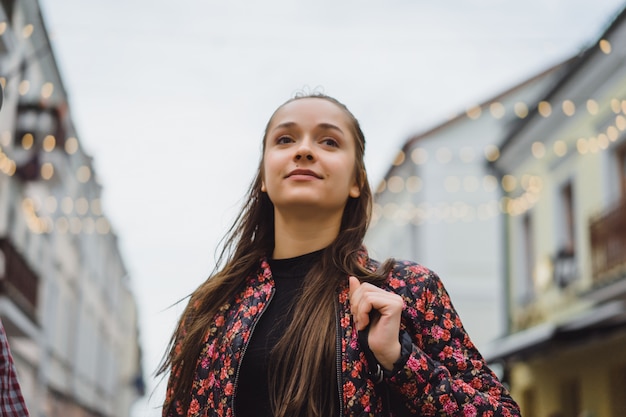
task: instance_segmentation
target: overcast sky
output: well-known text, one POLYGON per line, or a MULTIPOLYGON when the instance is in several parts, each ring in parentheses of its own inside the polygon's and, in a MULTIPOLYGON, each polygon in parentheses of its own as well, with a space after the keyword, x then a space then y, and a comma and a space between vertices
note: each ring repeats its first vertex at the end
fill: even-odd
MULTIPOLYGON (((530 0, 513 2, 505 0, 476 0, 433 2, 414 0, 276 0, 258 1, 128 0, 40 0, 70 103, 70 111, 84 149, 93 156, 96 173, 103 186, 103 206, 118 237, 139 305, 145 370, 149 391, 155 387, 151 375, 163 353, 181 307, 167 308, 194 289, 210 273, 216 247, 256 170, 263 128, 274 108, 300 90, 320 90, 343 101, 360 120, 367 139, 366 162, 372 184, 378 183, 405 140, 573 55, 596 40, 624 4, 623 0, 530 0)), ((133 417, 158 416, 164 388, 158 387, 151 401, 142 401, 134 408, 133 417)))

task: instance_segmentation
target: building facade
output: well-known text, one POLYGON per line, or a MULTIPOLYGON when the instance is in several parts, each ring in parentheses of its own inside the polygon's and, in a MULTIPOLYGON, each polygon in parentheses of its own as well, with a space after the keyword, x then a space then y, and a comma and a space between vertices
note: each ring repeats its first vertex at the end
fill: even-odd
POLYGON ((496 157, 499 144, 510 124, 528 115, 528 107, 561 73, 565 64, 554 67, 468 110, 446 122, 408 140, 404 145, 376 191, 372 222, 365 241, 373 255, 383 259, 391 256, 418 261, 440 275, 474 343, 480 347, 505 333, 502 276, 504 265, 500 250, 503 241, 501 212, 499 208, 500 190, 498 180, 485 165, 486 158, 496 157))
POLYGON ((4 101, 0 114, 0 317, 5 325, 25 399, 32 415, 49 417, 96 416, 127 416, 134 401, 144 393, 136 302, 115 234, 102 210, 100 185, 94 171, 91 157, 84 151, 71 118, 67 97, 37 0, 1 0, 0 5, 0 81, 4 90, 4 101))
POLYGON ((622 11, 598 40, 574 59, 560 79, 544 93, 532 108, 528 117, 512 126, 501 145, 499 158, 490 164, 506 191, 500 205, 506 216, 505 250, 509 327, 509 335, 491 344, 483 351, 489 361, 503 363, 507 370, 507 379, 525 417, 620 417, 626 415, 626 250, 626 12, 622 11))

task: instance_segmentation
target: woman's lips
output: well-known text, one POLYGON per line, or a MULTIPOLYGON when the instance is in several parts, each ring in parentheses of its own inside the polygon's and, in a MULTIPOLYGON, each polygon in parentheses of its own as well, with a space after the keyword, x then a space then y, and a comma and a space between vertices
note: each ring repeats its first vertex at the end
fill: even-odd
POLYGON ((306 177, 312 177, 320 179, 322 178, 320 175, 315 172, 311 170, 301 169, 296 169, 292 171, 285 177, 287 178, 296 176, 301 177, 301 176, 306 177))

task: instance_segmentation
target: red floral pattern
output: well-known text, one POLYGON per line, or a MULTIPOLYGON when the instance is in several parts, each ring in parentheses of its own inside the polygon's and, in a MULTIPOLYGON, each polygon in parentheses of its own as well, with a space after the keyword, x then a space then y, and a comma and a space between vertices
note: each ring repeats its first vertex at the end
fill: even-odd
MULTIPOLYGON (((439 277, 424 266, 409 261, 398 261, 383 288, 401 295, 405 302, 400 331, 408 333, 412 341, 412 350, 404 367, 394 375, 385 378, 382 383, 404 400, 406 408, 416 415, 426 416, 475 417, 520 417, 519 409, 505 388, 489 369, 467 334, 439 277)), ((234 401, 238 368, 254 324, 270 299, 274 284, 268 264, 264 259, 256 275, 249 277, 246 288, 230 303, 221 308, 207 333, 206 342, 198 360, 187 417, 213 416, 230 417, 234 415, 234 401)), ((382 416, 384 396, 371 379, 364 353, 360 348, 350 312, 347 278, 338 294, 341 349, 342 405, 343 417, 382 416)), ((362 263, 373 270, 379 265, 363 252, 362 263)), ((176 404, 176 412, 163 411, 163 417, 183 417, 180 404, 176 404)), ((168 389, 168 399, 173 393, 168 389)), ((177 374, 174 369, 171 379, 177 374)))

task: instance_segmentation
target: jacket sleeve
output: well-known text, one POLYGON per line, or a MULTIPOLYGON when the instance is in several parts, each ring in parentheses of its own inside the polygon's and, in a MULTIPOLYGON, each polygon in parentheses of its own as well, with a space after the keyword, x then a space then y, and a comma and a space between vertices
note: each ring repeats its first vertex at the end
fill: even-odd
POLYGON ((417 264, 404 263, 395 268, 388 284, 404 298, 403 326, 400 336, 403 354, 391 373, 385 372, 384 380, 396 398, 404 399, 405 406, 412 414, 435 416, 454 416, 499 417, 520 416, 519 407, 493 372, 488 368, 486 363, 466 332, 439 277, 433 272, 417 264))
MULTIPOLYGON (((174 366, 170 371, 167 384, 164 403, 162 409, 162 417, 183 417, 184 415, 182 404, 177 400, 173 400, 173 394, 174 394, 172 385, 175 380, 179 378, 180 371, 174 366)), ((179 332, 174 343, 174 352, 179 353, 182 345, 182 340, 186 333, 186 327, 183 319, 178 326, 179 332)))
POLYGON ((8 340, 2 323, 0 320, 0 412, 3 417, 28 417, 29 413, 23 397, 17 376, 12 354, 11 353, 8 340))

